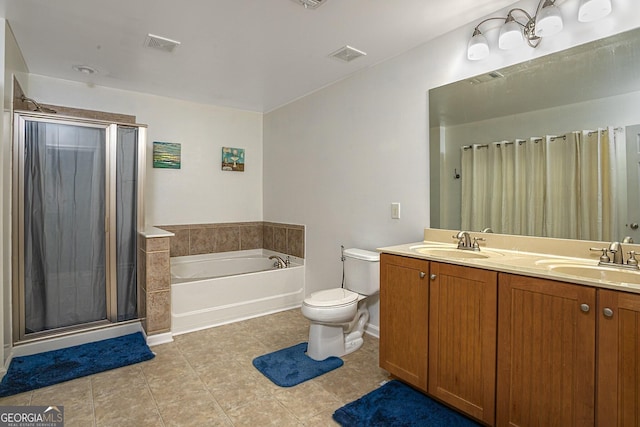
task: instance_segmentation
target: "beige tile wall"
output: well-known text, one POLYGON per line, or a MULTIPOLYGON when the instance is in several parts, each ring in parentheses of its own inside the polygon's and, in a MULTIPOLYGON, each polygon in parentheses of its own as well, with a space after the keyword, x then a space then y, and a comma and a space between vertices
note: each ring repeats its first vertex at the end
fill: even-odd
POLYGON ((142 323, 147 335, 169 332, 171 328, 170 272, 169 237, 151 238, 145 238, 141 236, 139 242, 139 251, 138 274, 139 278, 138 301, 139 317, 144 319, 142 323))
POLYGON ((195 224, 157 226, 160 228, 171 232, 176 235, 170 238, 170 257, 254 249, 263 248, 302 258, 305 256, 304 226, 298 225, 264 222, 241 222, 233 223, 195 224))

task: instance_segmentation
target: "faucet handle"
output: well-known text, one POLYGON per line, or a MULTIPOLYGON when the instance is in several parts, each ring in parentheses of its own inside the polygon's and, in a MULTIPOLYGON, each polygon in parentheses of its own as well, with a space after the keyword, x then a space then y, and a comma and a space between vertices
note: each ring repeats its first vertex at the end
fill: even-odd
POLYGON ((602 251, 602 255, 600 257, 600 262, 603 263, 607 263, 611 262, 611 260, 608 255, 609 248, 590 248, 590 251, 602 251))
POLYGON ((473 243, 472 248, 475 250, 479 251, 480 249, 480 247, 478 243, 480 241, 486 241, 486 239, 481 237, 473 237, 473 243))
POLYGON ((627 265, 634 266, 638 267, 638 261, 636 258, 636 252, 632 250, 628 252, 629 256, 629 257, 627 261, 627 265))

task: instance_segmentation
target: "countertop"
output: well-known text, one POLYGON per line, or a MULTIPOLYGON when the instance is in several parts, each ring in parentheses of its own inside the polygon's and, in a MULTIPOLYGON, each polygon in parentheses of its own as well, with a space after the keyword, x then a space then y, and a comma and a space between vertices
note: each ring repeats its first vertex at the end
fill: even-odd
POLYGON ((470 251, 455 248, 457 244, 431 240, 379 248, 379 252, 440 262, 501 272, 553 280, 640 294, 640 270, 614 267, 601 267, 607 270, 618 271, 624 271, 625 282, 586 277, 555 271, 554 268, 575 266, 579 268, 588 267, 587 270, 598 269, 598 254, 595 258, 591 256, 583 258, 536 252, 528 252, 521 250, 513 250, 501 248, 481 247, 478 253, 487 258, 456 258, 457 251, 464 252, 470 251), (423 248, 427 251, 434 249, 436 253, 421 253, 417 251, 423 248), (445 250, 437 253, 440 248, 445 250))

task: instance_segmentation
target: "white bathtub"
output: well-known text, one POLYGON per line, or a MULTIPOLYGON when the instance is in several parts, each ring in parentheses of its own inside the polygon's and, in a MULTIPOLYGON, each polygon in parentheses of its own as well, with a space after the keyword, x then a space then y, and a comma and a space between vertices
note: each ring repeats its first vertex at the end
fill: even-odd
POLYGON ((304 267, 302 259, 291 257, 291 266, 284 269, 273 269, 274 261, 267 258, 274 252, 263 250, 252 250, 224 253, 177 257, 171 259, 171 280, 172 334, 176 335, 301 306, 304 296, 304 267))

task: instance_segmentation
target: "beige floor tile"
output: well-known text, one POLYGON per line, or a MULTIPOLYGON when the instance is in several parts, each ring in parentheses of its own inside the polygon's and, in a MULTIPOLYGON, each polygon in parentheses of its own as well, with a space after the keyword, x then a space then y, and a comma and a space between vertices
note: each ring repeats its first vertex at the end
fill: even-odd
POLYGON ((275 426, 282 427, 292 427, 304 425, 294 415, 285 408, 274 398, 269 397, 264 399, 255 400, 243 406, 232 409, 226 412, 235 427, 275 426))
POLYGON ((339 426, 339 424, 333 420, 332 416, 335 411, 331 410, 316 415, 316 416, 310 418, 303 421, 304 427, 330 427, 339 426))
POLYGON ((320 385, 311 381, 306 382, 290 388, 283 388, 275 393, 274 396, 280 403, 300 420, 304 421, 321 413, 331 411, 331 413, 342 406, 341 402, 337 399, 335 395, 327 391, 320 385))
POLYGON ((173 342, 153 347, 156 357, 146 362, 102 373, 38 390, 0 399, 0 405, 60 404, 65 407, 65 426, 94 427, 125 426, 141 427, 186 426, 299 426, 324 427, 337 425, 332 419, 333 412, 338 408, 377 388, 387 374, 378 367, 378 340, 366 335, 363 347, 356 352, 343 357, 345 364, 341 368, 293 387, 285 388, 277 386, 255 369, 251 362, 255 357, 308 340, 308 322, 301 314, 299 308, 262 317, 178 336, 173 342))
POLYGON ((165 426, 188 427, 192 426, 195 427, 210 426, 212 427, 233 426, 230 420, 219 405, 208 392, 204 392, 198 399, 183 401, 175 401, 169 402, 159 407, 160 413, 164 422, 165 426))
POLYGON ((0 399, 0 406, 26 406, 30 404, 31 398, 33 392, 32 391, 22 393, 18 394, 1 398, 0 399))

